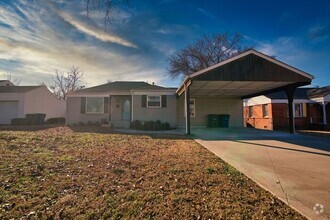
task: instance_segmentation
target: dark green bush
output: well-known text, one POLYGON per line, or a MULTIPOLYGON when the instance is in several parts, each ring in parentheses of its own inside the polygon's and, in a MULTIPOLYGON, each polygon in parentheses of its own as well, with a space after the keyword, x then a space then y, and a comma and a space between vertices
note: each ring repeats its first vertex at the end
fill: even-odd
POLYGON ((131 122, 130 127, 132 129, 142 130, 143 127, 141 121, 137 120, 133 120, 135 121, 131 122))
POLYGON ((57 117, 53 118, 50 118, 46 120, 46 123, 49 124, 65 124, 65 118, 63 117, 57 117))
POLYGON ((155 121, 145 121, 142 125, 141 121, 137 120, 134 120, 132 123, 131 121, 130 128, 133 129, 141 130, 152 131, 169 130, 170 128, 170 124, 167 122, 163 123, 159 120, 155 121))
POLYGON ((155 122, 153 121, 148 121, 144 122, 143 126, 143 130, 147 130, 152 131, 150 130, 155 130, 155 122))
POLYGON ((16 125, 17 127, 17 125, 21 126, 28 125, 35 125, 35 120, 30 118, 15 118, 11 120, 11 125, 16 125))

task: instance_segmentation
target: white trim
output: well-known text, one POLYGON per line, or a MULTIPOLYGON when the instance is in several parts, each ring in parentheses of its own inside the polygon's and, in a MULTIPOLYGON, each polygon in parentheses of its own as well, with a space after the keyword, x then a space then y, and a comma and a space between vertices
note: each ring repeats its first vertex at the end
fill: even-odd
POLYGON ((104 114, 104 110, 105 106, 104 99, 106 97, 84 97, 86 98, 85 109, 85 114, 94 114, 92 115, 100 114, 104 114), (102 98, 103 106, 103 111, 101 112, 88 112, 87 109, 87 99, 89 98, 102 98))
POLYGON ((133 98, 134 100, 134 95, 131 95, 131 101, 132 99, 131 103, 132 107, 131 108, 131 122, 135 121, 134 120, 134 116, 133 118, 134 114, 133 116, 134 109, 134 107, 133 103, 134 105, 133 98))
POLYGON ((146 103, 147 101, 146 106, 148 108, 162 108, 162 99, 161 95, 147 95, 147 96, 146 99, 147 97, 146 103), (150 106, 148 105, 149 101, 148 103, 148 98, 149 96, 153 96, 156 97, 156 96, 160 98, 160 105, 158 106, 150 106))
POLYGON ((103 92, 101 93, 77 93, 67 94, 67 97, 98 97, 102 96, 104 97, 112 95, 112 96, 119 95, 128 95, 128 96, 132 94, 131 92, 106 92, 108 93, 103 92))
MULTIPOLYGON (((192 101, 194 101, 194 116, 191 115, 191 110, 190 113, 190 118, 192 118, 196 117, 196 100, 195 99, 190 99, 189 102, 189 109, 190 107, 190 101, 194 100, 192 101)), ((186 110, 184 110, 184 117, 186 117, 186 110)), ((186 104, 184 107, 186 108, 186 104)))
POLYGON ((167 91, 162 92, 148 91, 149 92, 135 91, 137 92, 132 92, 133 95, 148 95, 152 96, 167 95, 175 95, 175 92, 167 92, 169 91, 165 92, 167 91))

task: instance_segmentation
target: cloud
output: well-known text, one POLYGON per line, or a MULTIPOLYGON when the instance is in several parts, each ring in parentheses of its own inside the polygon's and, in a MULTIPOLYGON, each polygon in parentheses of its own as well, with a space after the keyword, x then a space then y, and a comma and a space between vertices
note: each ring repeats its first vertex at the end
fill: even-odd
MULTIPOLYGON (((165 69, 159 61, 161 52, 153 48, 152 44, 143 44, 143 48, 131 49, 137 46, 129 40, 124 39, 118 36, 126 36, 122 30, 132 30, 129 23, 123 25, 119 24, 120 29, 111 23, 112 33, 107 33, 96 26, 92 26, 93 21, 83 20, 81 11, 69 7, 59 13, 57 8, 52 7, 52 4, 39 4, 35 1, 29 2, 23 0, 18 2, 14 1, 1 7, 0 22, 0 53, 0 77, 4 77, 3 73, 10 73, 16 78, 20 78, 23 85, 33 85, 42 82, 50 83, 55 70, 67 71, 72 65, 79 66, 84 73, 86 87, 104 83, 108 80, 143 80, 162 84, 166 78, 165 69)), ((127 21, 129 18, 129 13, 121 13, 120 17, 127 21)), ((145 41, 150 40, 146 38, 145 41)))
POLYGON ((67 22, 76 28, 80 31, 86 34, 96 38, 104 42, 109 42, 119 44, 123 46, 135 48, 137 48, 138 47, 134 44, 120 37, 111 34, 99 29, 77 20, 68 14, 64 12, 59 12, 59 15, 67 22))
POLYGON ((320 41, 322 40, 329 39, 330 37, 330 25, 318 25, 309 29, 308 34, 309 38, 312 40, 320 41))

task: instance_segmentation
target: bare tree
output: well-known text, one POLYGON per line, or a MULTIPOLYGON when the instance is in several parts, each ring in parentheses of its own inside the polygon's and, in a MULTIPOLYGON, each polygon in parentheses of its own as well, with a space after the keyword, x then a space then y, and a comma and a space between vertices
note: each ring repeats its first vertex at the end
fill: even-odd
POLYGON ((55 96, 60 99, 65 99, 68 92, 75 91, 76 91, 85 87, 82 83, 83 74, 79 69, 79 67, 77 67, 73 66, 68 72, 62 72, 58 70, 55 71, 55 75, 53 78, 53 83, 54 83, 50 88, 55 96))
POLYGON ((14 86, 19 86, 21 82, 21 80, 17 78, 13 77, 11 73, 7 73, 7 80, 9 80, 12 84, 13 82, 14 86))
POLYGON ((104 21, 105 27, 108 22, 111 22, 111 18, 112 12, 118 8, 118 3, 122 2, 127 3, 130 1, 128 0, 86 0, 86 10, 88 17, 90 13, 98 12, 96 13, 103 13, 104 17, 104 21))
POLYGON ((168 73, 172 78, 176 78, 182 75, 184 76, 189 75, 202 69, 206 68, 229 58, 247 49, 247 47, 242 48, 242 35, 238 33, 231 35, 227 33, 221 34, 206 35, 192 44, 178 51, 171 55, 168 59, 169 66, 168 69, 168 73))

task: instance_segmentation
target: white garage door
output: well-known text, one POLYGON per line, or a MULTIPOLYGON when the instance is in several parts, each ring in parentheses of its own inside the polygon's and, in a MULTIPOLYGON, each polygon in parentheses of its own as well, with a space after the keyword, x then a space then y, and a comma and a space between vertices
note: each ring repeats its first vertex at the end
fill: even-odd
POLYGON ((13 118, 17 118, 18 116, 18 101, 0 101, 0 124, 11 124, 11 119, 13 118))

